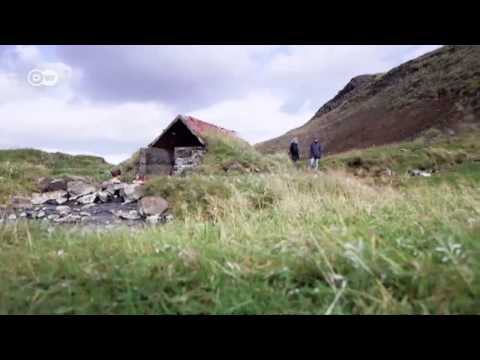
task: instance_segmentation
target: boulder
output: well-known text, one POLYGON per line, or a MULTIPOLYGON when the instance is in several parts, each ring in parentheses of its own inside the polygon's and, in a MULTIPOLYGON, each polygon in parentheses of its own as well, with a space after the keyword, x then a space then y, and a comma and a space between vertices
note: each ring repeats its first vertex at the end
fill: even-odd
POLYGON ((97 195, 95 192, 94 194, 90 194, 82 196, 76 199, 77 203, 78 203, 81 205, 93 204, 95 201, 97 197, 97 195))
POLYGON ((88 204, 81 207, 83 208, 80 209, 85 210, 95 207, 95 204, 93 203, 88 204))
POLYGON ((82 181, 71 181, 67 183, 67 190, 71 197, 79 197, 93 193, 96 191, 96 188, 92 185, 82 181))
POLYGON ((36 193, 32 195, 31 203, 34 205, 50 204, 57 205, 61 205, 67 202, 68 201, 67 196, 67 192, 63 191, 64 190, 61 190, 57 191, 49 192, 41 194, 36 193))
POLYGON ((144 193, 144 188, 143 184, 137 184, 126 184, 120 192, 120 196, 123 197, 124 201, 128 203, 131 202, 137 201, 143 197, 144 193))
POLYGON ((41 211, 36 214, 36 218, 38 219, 42 219, 46 217, 46 215, 45 211, 41 210, 43 211, 41 211))
POLYGON ((61 216, 65 216, 69 215, 72 211, 72 209, 68 206, 58 206, 56 209, 57 214, 61 216))
POLYGON ((15 214, 10 214, 7 219, 10 221, 15 221, 17 218, 15 214))
POLYGON ((37 184, 40 192, 44 193, 47 192, 57 191, 61 190, 66 191, 67 189, 67 181, 63 178, 55 178, 43 177, 38 180, 37 184))
POLYGON ((97 193, 98 198, 100 202, 104 203, 108 202, 112 199, 113 195, 113 194, 108 191, 101 191, 97 193))
POLYGON ((31 209, 32 207, 32 202, 30 198, 21 196, 13 196, 11 200, 11 204, 12 208, 16 210, 23 209, 31 209))
POLYGON ((139 213, 143 216, 160 215, 164 213, 168 209, 169 205, 167 201, 161 197, 155 197, 151 196, 149 197, 145 197, 141 199, 138 203, 138 209, 139 213))

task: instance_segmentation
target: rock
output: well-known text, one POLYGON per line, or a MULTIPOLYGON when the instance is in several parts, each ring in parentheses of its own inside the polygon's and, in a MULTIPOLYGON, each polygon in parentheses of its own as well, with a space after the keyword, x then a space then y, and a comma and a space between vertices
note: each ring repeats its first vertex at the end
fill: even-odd
POLYGON ((17 218, 18 217, 14 214, 11 214, 6 218, 10 221, 15 221, 17 218))
POLYGON ((103 202, 104 203, 109 202, 112 198, 113 194, 108 191, 101 191, 97 193, 97 194, 99 201, 103 202))
POLYGON ((67 189, 67 182, 65 179, 61 178, 48 178, 43 177, 45 178, 40 178, 38 182, 37 181, 38 187, 40 192, 45 193, 45 192, 60 191, 58 190, 66 191, 67 189))
POLYGON ((146 222, 151 225, 154 225, 159 223, 161 219, 160 215, 152 215, 154 216, 149 216, 146 218, 146 222))
POLYGON ((187 172, 198 166, 201 162, 205 152, 205 149, 198 147, 194 148, 190 147, 175 147, 174 152, 174 158, 173 175, 183 175, 187 172))
POLYGON ((50 214, 52 215, 48 215, 47 218, 50 221, 55 221, 59 219, 60 217, 59 215, 55 214, 50 214))
POLYGON ((97 190, 94 186, 82 181, 71 181, 67 183, 67 190, 71 197, 79 197, 93 193, 97 190))
POLYGON ((56 208, 56 212, 61 216, 65 216, 69 215, 72 211, 72 209, 70 207, 66 206, 59 206, 56 208))
POLYGON ((447 134, 447 135, 452 136, 453 136, 457 133, 452 129, 447 129, 445 130, 447 134))
POLYGON ((121 210, 119 211, 114 212, 114 215, 122 219, 129 220, 140 220, 141 218, 140 214, 136 210, 126 211, 121 210))
POLYGON ((235 171, 239 171, 241 172, 246 170, 244 166, 237 160, 233 160, 226 163, 223 166, 224 171, 228 172, 235 171))
POLYGON ((12 208, 16 210, 19 209, 30 209, 34 206, 32 206, 32 202, 30 198, 21 196, 14 196, 13 198, 12 196, 11 202, 12 208))
POLYGON ((432 174, 428 172, 417 169, 413 169, 415 170, 410 170, 409 172, 411 176, 418 176, 427 177, 431 177, 432 174))
POLYGON ((80 212, 80 213, 79 215, 83 217, 88 217, 92 216, 90 213, 86 212, 80 212))
POLYGON ((69 200, 65 197, 67 196, 67 192, 60 190, 59 191, 47 192, 48 193, 38 194, 33 194, 31 201, 32 205, 39 205, 46 204, 61 205, 67 202, 69 200))
POLYGON ((140 200, 138 204, 138 209, 139 213, 143 216, 160 215, 164 213, 168 209, 169 205, 167 201, 161 197, 154 197, 145 197, 140 200))
POLYGON ((144 186, 141 184, 136 183, 138 184, 135 184, 125 185, 121 191, 120 192, 120 196, 122 196, 125 202, 132 202, 137 201, 143 197, 144 193, 144 186))
POLYGON ((45 211, 41 210, 43 211, 41 211, 36 214, 36 218, 38 219, 42 219, 46 217, 46 215, 45 211))
POLYGON ((94 203, 90 203, 90 204, 85 205, 81 207, 82 210, 86 210, 92 208, 96 206, 94 203))
POLYGON ((20 218, 27 218, 27 216, 28 216, 26 212, 22 212, 20 215, 20 218))
POLYGON ((167 214, 165 217, 165 221, 168 222, 172 221, 174 220, 174 216, 171 214, 167 214))
POLYGON ((82 205, 93 204, 95 201, 97 197, 97 196, 96 192, 95 194, 90 194, 82 196, 76 199, 77 202, 82 205))

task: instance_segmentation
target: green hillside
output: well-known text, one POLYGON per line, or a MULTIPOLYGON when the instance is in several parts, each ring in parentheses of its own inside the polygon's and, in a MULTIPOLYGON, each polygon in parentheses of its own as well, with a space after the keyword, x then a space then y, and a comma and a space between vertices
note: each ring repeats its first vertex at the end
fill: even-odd
POLYGON ((0 150, 0 204, 8 202, 10 196, 16 194, 22 194, 27 195, 36 190, 36 180, 43 176, 55 176, 70 175, 87 176, 99 180, 107 178, 112 165, 108 164, 103 158, 92 156, 80 155, 76 156, 59 153, 49 153, 38 150, 30 149, 18 149, 14 150, 0 150))

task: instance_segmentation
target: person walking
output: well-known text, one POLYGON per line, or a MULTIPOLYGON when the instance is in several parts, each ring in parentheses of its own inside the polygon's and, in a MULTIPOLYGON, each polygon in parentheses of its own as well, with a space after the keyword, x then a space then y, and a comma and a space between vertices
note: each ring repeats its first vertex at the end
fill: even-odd
POLYGON ((319 143, 318 138, 315 138, 311 145, 310 146, 310 168, 313 169, 317 170, 319 161, 322 157, 323 149, 322 145, 319 143))
POLYGON ((295 138, 293 138, 290 144, 289 152, 292 160, 295 164, 299 159, 299 151, 298 140, 295 136, 295 138))

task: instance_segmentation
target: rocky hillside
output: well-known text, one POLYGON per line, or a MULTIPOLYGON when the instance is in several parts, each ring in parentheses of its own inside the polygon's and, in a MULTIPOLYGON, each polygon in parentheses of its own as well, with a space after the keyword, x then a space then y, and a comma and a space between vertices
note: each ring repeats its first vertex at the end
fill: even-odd
POLYGON ((321 107, 313 117, 306 124, 279 137, 256 145, 257 149, 267 154, 287 150, 290 141, 295 135, 300 139, 302 156, 306 158, 308 146, 314 137, 318 137, 325 145, 328 154, 336 153, 358 148, 364 148, 411 139, 428 129, 433 127, 451 132, 463 127, 480 122, 480 46, 472 45, 453 45, 446 46, 403 64, 383 74, 363 75, 354 78, 331 100, 321 107))

